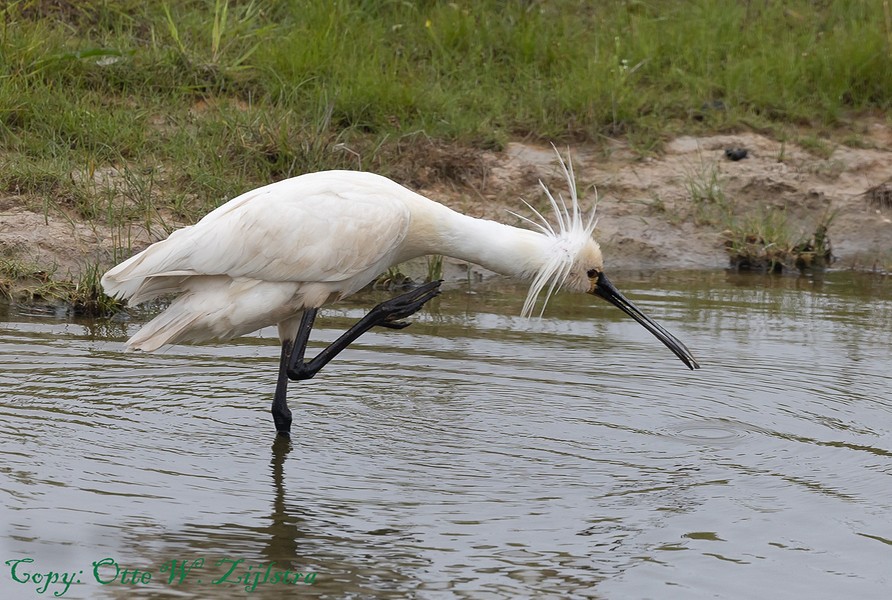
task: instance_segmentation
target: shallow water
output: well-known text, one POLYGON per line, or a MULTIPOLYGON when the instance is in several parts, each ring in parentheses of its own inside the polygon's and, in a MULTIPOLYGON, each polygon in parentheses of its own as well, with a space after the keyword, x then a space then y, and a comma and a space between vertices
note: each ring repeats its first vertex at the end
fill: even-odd
MULTIPOLYGON (((614 283, 690 347, 704 368, 692 373, 643 329, 597 298, 560 295, 551 303, 545 320, 529 323, 518 318, 524 290, 501 285, 447 292, 407 330, 368 333, 310 382, 292 383, 293 445, 275 443, 269 411, 278 352, 273 329, 220 346, 177 346, 153 355, 123 354, 122 341, 139 323, 99 323, 0 309, 0 598, 31 598, 64 592, 65 598, 286 598, 519 598, 882 598, 892 589, 892 280, 834 273, 822 282, 796 278, 737 277, 721 273, 668 273, 656 278, 615 275, 614 283), (28 578, 49 572, 72 573, 73 586, 28 578), (303 574, 296 584, 272 583, 286 569, 303 574)), ((326 313, 313 342, 329 341, 382 295, 373 295, 326 313)))

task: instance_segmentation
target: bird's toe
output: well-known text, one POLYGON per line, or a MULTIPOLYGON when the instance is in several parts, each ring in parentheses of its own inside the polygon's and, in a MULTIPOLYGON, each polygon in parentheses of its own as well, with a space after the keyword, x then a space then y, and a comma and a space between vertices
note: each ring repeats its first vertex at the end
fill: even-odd
POLYGON ((392 318, 387 318, 378 325, 387 328, 399 330, 407 327, 413 323, 406 321, 393 320, 392 318))

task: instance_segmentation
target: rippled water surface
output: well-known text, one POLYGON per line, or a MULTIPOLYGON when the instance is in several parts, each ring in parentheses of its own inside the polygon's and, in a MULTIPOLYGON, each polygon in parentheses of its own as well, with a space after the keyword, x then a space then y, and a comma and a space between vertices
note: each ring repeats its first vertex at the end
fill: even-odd
MULTIPOLYGON (((441 598, 885 598, 892 588, 892 281, 837 273, 820 283, 798 278, 733 277, 723 273, 674 273, 655 278, 616 275, 613 282, 690 347, 704 368, 692 373, 643 329, 597 298, 560 295, 540 323, 518 319, 523 289, 497 286, 447 292, 407 330, 368 333, 310 382, 291 383, 290 398, 295 417, 293 444, 275 443, 269 409, 279 351, 273 329, 220 346, 176 346, 151 355, 121 353, 123 341, 140 323, 79 321, 0 306, 0 596, 88 598, 170 597, 441 598), (68 573, 78 582, 67 588, 47 573, 68 573)), ((331 340, 383 295, 361 297, 321 319, 313 348, 331 340)))

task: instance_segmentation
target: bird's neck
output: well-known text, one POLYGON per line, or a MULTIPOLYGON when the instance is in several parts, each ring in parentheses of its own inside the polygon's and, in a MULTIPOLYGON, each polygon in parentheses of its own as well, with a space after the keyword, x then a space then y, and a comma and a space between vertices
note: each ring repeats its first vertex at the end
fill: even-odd
POLYGON ((440 254, 479 265, 498 273, 525 279, 531 278, 546 261, 550 240, 542 234, 488 220, 466 216, 437 203, 431 203, 435 205, 422 211, 413 211, 413 222, 409 241, 414 255, 440 254))

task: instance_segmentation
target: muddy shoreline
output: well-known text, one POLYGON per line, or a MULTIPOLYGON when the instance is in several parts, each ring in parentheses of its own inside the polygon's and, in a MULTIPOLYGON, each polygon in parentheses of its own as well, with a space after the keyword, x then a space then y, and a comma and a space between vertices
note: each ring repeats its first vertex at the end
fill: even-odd
MULTIPOLYGON (((831 211, 835 214, 828 232, 836 259, 832 268, 888 272, 892 265, 892 192, 884 193, 892 174, 892 128, 879 122, 867 125, 859 148, 838 145, 820 154, 755 133, 676 138, 667 144, 661 156, 642 158, 620 142, 600 147, 570 147, 582 206, 592 206, 596 201, 599 221, 596 236, 603 247, 606 265, 611 271, 653 269, 712 269, 728 267, 720 219, 704 216, 704 201, 695 198, 698 189, 714 188, 738 219, 771 211, 782 213, 788 225, 806 236, 831 211), (725 156, 726 148, 746 148, 747 157, 734 162, 725 156)), ((528 213, 520 197, 547 215, 547 202, 539 187, 540 180, 556 192, 568 193, 551 146, 513 142, 502 151, 434 155, 430 160, 447 162, 452 178, 441 177, 444 168, 414 168, 395 178, 419 192, 470 215, 494 219, 511 224, 522 223, 508 212, 528 213)), ((163 227, 133 223, 122 232, 66 214, 41 211, 35 198, 0 197, 0 259, 31 265, 30 273, 43 272, 48 279, 76 281, 90 265, 108 266, 169 233, 163 227)), ((462 280, 468 277, 466 266, 447 262, 445 276, 462 280)), ((474 278, 485 277, 484 271, 474 269, 474 278)))

